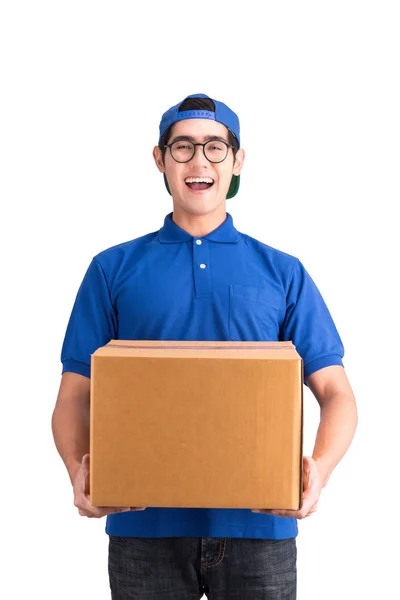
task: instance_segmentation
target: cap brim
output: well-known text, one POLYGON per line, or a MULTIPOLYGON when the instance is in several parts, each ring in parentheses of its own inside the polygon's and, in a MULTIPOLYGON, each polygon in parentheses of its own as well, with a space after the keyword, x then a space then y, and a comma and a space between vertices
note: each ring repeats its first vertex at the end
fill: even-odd
MULTIPOLYGON (((226 199, 230 199, 234 197, 237 193, 240 185, 240 176, 237 176, 233 175, 231 181, 226 198, 226 199)), ((171 195, 170 189, 167 180, 165 173, 164 172, 163 178, 164 176, 164 182, 167 190, 170 195, 171 195)))

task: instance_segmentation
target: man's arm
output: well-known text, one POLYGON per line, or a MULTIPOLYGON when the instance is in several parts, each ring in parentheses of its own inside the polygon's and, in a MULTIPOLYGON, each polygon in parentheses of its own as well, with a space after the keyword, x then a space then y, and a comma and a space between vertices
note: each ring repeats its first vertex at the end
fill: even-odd
POLYGON ((333 365, 319 370, 311 374, 305 381, 317 400, 321 408, 319 425, 312 457, 316 461, 323 485, 326 485, 333 470, 348 450, 354 436, 358 422, 357 408, 355 398, 346 374, 344 367, 333 365))
POLYGON ((52 430, 56 447, 67 469, 72 485, 84 455, 89 453, 90 435, 90 379, 77 373, 65 372, 62 376, 58 395, 52 418, 52 430))

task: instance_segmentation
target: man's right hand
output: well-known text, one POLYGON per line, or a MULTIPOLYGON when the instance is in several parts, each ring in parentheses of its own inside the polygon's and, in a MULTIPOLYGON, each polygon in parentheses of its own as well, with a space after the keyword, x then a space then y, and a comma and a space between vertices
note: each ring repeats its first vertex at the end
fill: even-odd
POLYGON ((90 503, 90 498, 89 494, 90 486, 90 454, 84 455, 73 479, 74 504, 78 509, 80 515, 90 518, 100 518, 109 514, 113 514, 121 512, 145 510, 146 508, 102 507, 93 507, 90 503))

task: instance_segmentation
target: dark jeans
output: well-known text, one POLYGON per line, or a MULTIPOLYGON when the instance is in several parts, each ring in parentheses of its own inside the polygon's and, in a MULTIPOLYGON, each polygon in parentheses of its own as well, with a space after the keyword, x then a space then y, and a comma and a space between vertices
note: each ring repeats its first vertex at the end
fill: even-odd
POLYGON ((296 564, 297 552, 296 539, 272 540, 245 538, 207 538, 185 537, 153 538, 125 537, 110 536, 108 565, 112 600, 138 599, 143 600, 199 600, 205 596, 210 600, 296 600, 296 564))

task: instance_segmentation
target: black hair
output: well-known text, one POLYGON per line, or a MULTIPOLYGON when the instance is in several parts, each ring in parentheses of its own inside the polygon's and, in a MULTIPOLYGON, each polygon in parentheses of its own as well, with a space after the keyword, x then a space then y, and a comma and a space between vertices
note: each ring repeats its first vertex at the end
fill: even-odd
MULTIPOLYGON (((210 98, 187 98, 179 107, 179 112, 187 110, 202 110, 215 112, 215 104, 210 98)), ((165 145, 167 144, 173 125, 171 125, 165 132, 162 137, 159 146, 162 153, 162 160, 164 164, 165 153, 166 151, 165 145)), ((236 154, 239 148, 238 140, 228 128, 228 143, 233 146, 232 150, 234 159, 235 161, 236 154)))

